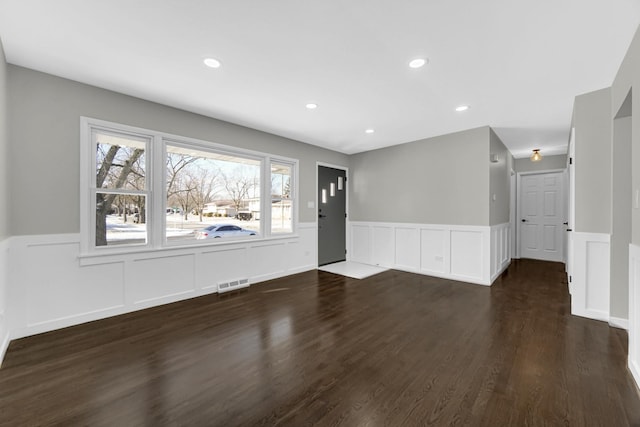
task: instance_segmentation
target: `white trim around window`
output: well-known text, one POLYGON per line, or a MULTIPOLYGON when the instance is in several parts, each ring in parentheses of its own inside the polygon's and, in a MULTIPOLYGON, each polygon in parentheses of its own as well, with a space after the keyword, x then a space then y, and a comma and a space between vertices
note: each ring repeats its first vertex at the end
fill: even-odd
POLYGON ((81 116, 80 155, 80 205, 81 257, 160 251, 206 245, 221 245, 246 241, 257 241, 295 237, 297 230, 298 196, 298 160, 191 138, 81 116), (195 221, 187 227, 179 218, 190 212, 194 202, 188 199, 191 184, 183 183, 175 190, 168 190, 169 174, 175 176, 180 165, 169 171, 168 162, 171 155, 203 172, 199 177, 204 189, 196 191, 198 198, 195 216, 204 218, 214 224, 219 216, 248 227, 234 236, 224 235, 220 238, 209 238, 196 228, 209 224, 195 221), (218 209, 211 201, 221 194, 228 199, 230 205, 218 209), (107 165, 109 176, 98 173, 101 165, 107 165), (181 233, 171 228, 180 221, 181 233), (228 178, 235 173, 242 173, 242 178, 228 178), (97 134, 107 143, 97 141, 97 134), (119 158, 110 158, 114 151, 119 158), (224 185, 219 184, 224 175, 224 185), (120 148, 109 151, 115 145, 120 148))

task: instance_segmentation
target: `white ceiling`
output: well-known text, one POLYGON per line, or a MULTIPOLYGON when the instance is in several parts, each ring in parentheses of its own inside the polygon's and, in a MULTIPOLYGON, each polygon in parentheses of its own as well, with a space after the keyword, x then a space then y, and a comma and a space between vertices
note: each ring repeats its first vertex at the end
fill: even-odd
POLYGON ((640 2, 636 0, 289 0, 0 0, 0 34, 8 62, 295 139, 350 154, 490 124, 517 158, 525 156, 534 148, 541 148, 544 154, 565 153, 575 95, 610 86, 640 21, 640 2), (407 63, 415 57, 429 57, 429 66, 410 70, 407 63), (216 70, 205 67, 202 60, 212 55, 224 64, 216 70), (472 107, 462 114, 453 110, 462 103, 472 107), (315 111, 304 108, 309 101, 320 105, 315 111), (376 129, 374 134, 364 134, 366 128, 376 129))

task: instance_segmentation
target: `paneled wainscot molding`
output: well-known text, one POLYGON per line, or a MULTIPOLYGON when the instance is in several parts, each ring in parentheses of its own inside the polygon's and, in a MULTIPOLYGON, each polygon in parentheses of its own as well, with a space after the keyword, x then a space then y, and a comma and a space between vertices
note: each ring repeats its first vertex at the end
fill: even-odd
POLYGON ((8 238, 0 241, 0 366, 10 342, 10 332, 8 324, 6 312, 7 305, 7 294, 9 275, 9 250, 11 238, 8 238))
POLYGON ((350 249, 348 253, 351 261, 444 278, 485 285, 489 285, 510 265, 510 228, 509 223, 492 226, 474 226, 431 224, 418 224, 367 222, 349 222, 349 235, 350 249))
POLYGON ((6 312, 9 339, 14 339, 107 317, 216 292, 218 283, 246 279, 251 284, 317 268, 317 228, 315 223, 300 223, 297 228, 297 234, 280 238, 175 248, 84 259, 80 256, 80 234, 25 236, 12 237, 8 260, 10 266, 7 289, 7 300, 12 301, 6 312))
POLYGON ((628 367, 634 378, 636 384, 640 384, 640 246, 630 244, 629 247, 629 335, 628 361, 628 367))
POLYGON ((610 268, 610 238, 609 234, 597 233, 573 232, 573 259, 572 280, 570 285, 571 301, 571 311, 573 315, 609 322, 610 268))

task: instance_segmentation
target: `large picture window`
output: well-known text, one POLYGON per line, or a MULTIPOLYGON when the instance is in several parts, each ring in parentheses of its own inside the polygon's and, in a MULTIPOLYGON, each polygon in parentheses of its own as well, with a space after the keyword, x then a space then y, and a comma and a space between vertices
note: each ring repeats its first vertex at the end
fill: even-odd
POLYGON ((295 179, 298 161, 268 154, 242 150, 226 146, 82 117, 82 136, 81 147, 83 163, 81 172, 82 198, 81 230, 83 235, 83 252, 104 251, 130 251, 140 247, 144 249, 229 242, 247 239, 263 239, 294 232, 295 228, 296 198, 295 179))
POLYGON ((257 159, 194 149, 182 145, 166 144, 166 240, 175 242, 189 240, 225 239, 259 235, 261 229, 260 224, 261 199, 260 192, 261 160, 257 159))

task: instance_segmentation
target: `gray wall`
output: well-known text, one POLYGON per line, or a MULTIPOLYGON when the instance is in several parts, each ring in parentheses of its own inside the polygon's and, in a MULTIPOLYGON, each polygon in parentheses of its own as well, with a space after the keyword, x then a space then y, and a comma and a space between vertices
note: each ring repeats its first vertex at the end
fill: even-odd
MULTIPOLYGON (((615 79, 611 88, 612 110, 612 115, 615 115, 620 109, 630 91, 632 92, 631 102, 633 111, 635 106, 636 113, 632 115, 631 123, 632 141, 632 171, 631 176, 626 178, 631 180, 632 194, 640 190, 640 148, 640 116, 637 112, 640 104, 640 30, 638 30, 635 35, 615 79)), ((640 245, 640 209, 631 208, 632 234, 632 243, 636 245, 640 245)), ((613 210, 621 208, 614 205, 613 210)))
MULTIPOLYGON (((640 189, 640 116, 637 112, 640 104, 640 47, 640 30, 637 30, 611 88, 611 117, 620 117, 614 120, 613 159, 613 182, 611 256, 611 274, 610 315, 614 317, 625 318, 629 315, 629 275, 623 271, 629 255, 627 243, 631 234, 631 244, 640 245, 640 210, 633 205, 634 194, 640 189), (627 98, 630 92, 632 97, 627 98)), ((631 324, 630 328, 637 328, 638 324, 631 324)))
MULTIPOLYGON (((9 209, 10 203, 9 192, 8 174, 9 160, 8 134, 7 127, 8 123, 7 116, 7 67, 1 39, 0 42, 0 243, 11 235, 9 216, 9 209)), ((3 249, 9 245, 0 245, 0 286, 0 340, 8 339, 9 331, 8 327, 7 314, 8 302, 7 304, 8 284, 9 275, 8 272, 8 252, 10 251, 3 249)), ((0 353, 0 365, 2 362, 2 356, 0 353)))
POLYGON ((510 222, 510 175, 513 165, 513 158, 511 154, 494 131, 490 128, 490 155, 496 155, 499 161, 495 163, 489 162, 490 180, 490 189, 489 193, 490 201, 490 225, 496 225, 510 222))
POLYGON ((541 153, 543 156, 542 160, 536 162, 532 162, 529 157, 525 158, 515 159, 514 171, 518 172, 532 172, 561 169, 565 169, 567 157, 566 155, 556 155, 548 156, 541 153))
POLYGON ((9 219, 9 212, 10 200, 8 192, 9 188, 8 180, 9 176, 8 167, 9 150, 8 146, 7 115, 7 66, 1 40, 0 41, 0 241, 10 236, 9 219))
POLYGON ((12 163, 16 165, 10 172, 10 182, 18 183, 11 192, 12 235, 79 233, 79 161, 79 116, 86 116, 263 152, 300 159, 299 196, 299 218, 302 223, 316 221, 316 208, 307 208, 307 201, 315 201, 316 161, 348 167, 348 156, 332 151, 143 100, 15 66, 8 65, 9 120, 11 124, 9 136, 12 143, 12 163), (47 212, 47 221, 43 221, 42 213, 47 212))
POLYGON ((353 155, 350 159, 351 172, 350 187, 350 220, 388 222, 481 225, 489 225, 489 127, 474 129, 353 155))
POLYGON ((612 166, 612 231, 610 239, 611 250, 610 263, 610 316, 624 319, 628 318, 629 244, 631 240, 632 229, 631 222, 632 203, 631 174, 631 156, 632 150, 631 117, 614 119, 613 136, 612 166))
POLYGON ((575 231, 581 232, 610 233, 611 227, 611 158, 612 136, 611 103, 611 89, 607 88, 575 97, 574 109, 575 149, 575 231))

